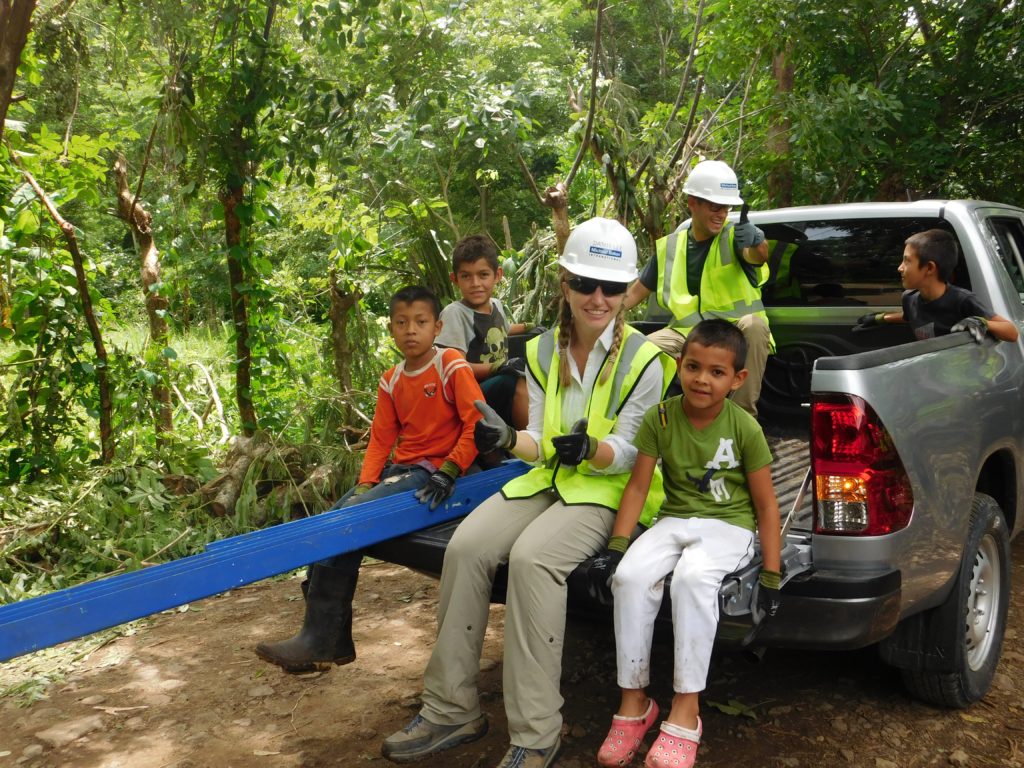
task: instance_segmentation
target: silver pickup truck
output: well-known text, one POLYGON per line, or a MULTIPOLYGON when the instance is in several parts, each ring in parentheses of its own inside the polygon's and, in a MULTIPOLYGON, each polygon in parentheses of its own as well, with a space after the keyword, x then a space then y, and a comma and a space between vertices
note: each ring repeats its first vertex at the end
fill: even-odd
MULTIPOLYGON (((1024 209, 969 200, 793 207, 749 215, 770 240, 771 277, 763 293, 778 351, 769 360, 758 411, 774 453, 773 476, 785 521, 783 605, 775 618, 763 620, 752 610, 758 562, 726 579, 720 594, 720 644, 843 651, 877 644, 883 661, 901 670, 908 689, 922 700, 962 708, 986 695, 1000 656, 1010 594, 1010 540, 1024 525, 1024 347, 1021 342, 975 344, 965 332, 917 342, 906 325, 888 325, 854 334, 851 327, 865 311, 899 310, 902 289, 897 271, 907 236, 936 226, 954 233, 962 254, 952 282, 972 291, 1024 330, 1024 209)), ((455 522, 375 546, 375 556, 436 574, 455 522)), ((583 562, 569 580, 571 610, 608 613, 585 593, 583 562)), ((637 326, 657 328, 656 317, 637 326)), ((502 599, 500 575, 494 597, 502 599)))

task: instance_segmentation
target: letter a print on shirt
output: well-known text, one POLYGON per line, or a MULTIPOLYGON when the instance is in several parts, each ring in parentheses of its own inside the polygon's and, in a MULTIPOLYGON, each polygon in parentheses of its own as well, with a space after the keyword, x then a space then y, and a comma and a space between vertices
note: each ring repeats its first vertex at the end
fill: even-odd
POLYGON ((718 469, 725 468, 734 468, 740 465, 736 459, 733 448, 733 439, 729 438, 720 438, 718 449, 713 459, 706 464, 705 467, 718 469))

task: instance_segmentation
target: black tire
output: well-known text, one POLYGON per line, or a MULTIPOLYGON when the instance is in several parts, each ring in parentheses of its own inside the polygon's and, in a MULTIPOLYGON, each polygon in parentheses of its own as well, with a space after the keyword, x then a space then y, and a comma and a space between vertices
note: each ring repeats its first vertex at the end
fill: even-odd
POLYGON ((1010 595, 1010 547, 1008 531, 1001 509, 993 498, 976 492, 972 504, 970 527, 957 581, 945 605, 932 610, 945 613, 949 618, 937 628, 943 633, 951 633, 954 671, 941 672, 903 669, 903 682, 913 695, 932 704, 954 708, 964 708, 984 697, 992 682, 1001 653, 1010 595))

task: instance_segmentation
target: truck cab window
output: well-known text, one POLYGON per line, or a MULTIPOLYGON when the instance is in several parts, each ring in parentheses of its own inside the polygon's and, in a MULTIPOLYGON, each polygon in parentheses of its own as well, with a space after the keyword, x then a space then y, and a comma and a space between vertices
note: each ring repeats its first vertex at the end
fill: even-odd
POLYGON ((1010 277, 1012 282, 1022 301, 1024 301, 1024 224, 1019 219, 1008 217, 993 217, 986 220, 986 225, 990 233, 997 252, 1010 277))
MULTIPOLYGON (((841 219, 765 224, 763 229, 769 242, 770 257, 770 277, 763 291, 764 302, 768 307, 795 306, 836 306, 899 307, 903 290, 897 269, 902 259, 905 240, 913 234, 932 228, 951 229, 947 221, 929 216, 885 219, 841 219)), ((970 290, 969 280, 962 265, 958 265, 952 282, 970 290)))

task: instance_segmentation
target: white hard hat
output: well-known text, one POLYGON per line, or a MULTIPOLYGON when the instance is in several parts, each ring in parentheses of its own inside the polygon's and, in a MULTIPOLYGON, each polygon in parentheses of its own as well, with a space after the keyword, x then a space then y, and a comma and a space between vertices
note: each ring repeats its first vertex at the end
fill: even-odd
POLYGON ((627 283, 637 278, 637 250, 634 238, 628 230, 616 220, 598 217, 583 222, 573 229, 557 263, 573 274, 598 280, 627 283))
POLYGON ((739 194, 739 187, 736 174, 725 161, 707 160, 700 162, 692 169, 683 186, 683 193, 704 199, 717 204, 735 206, 742 205, 743 201, 739 194))

